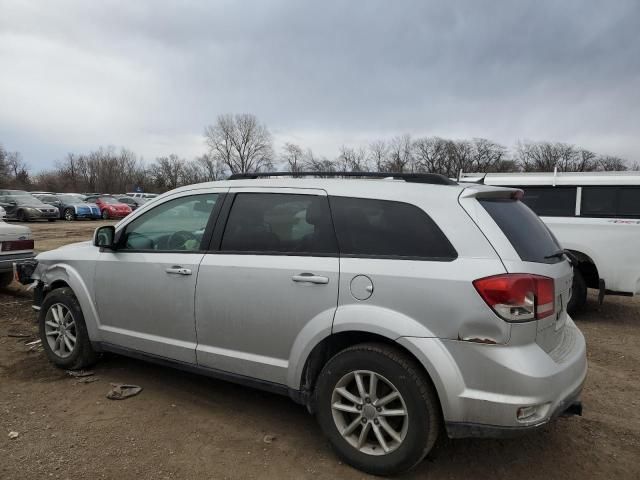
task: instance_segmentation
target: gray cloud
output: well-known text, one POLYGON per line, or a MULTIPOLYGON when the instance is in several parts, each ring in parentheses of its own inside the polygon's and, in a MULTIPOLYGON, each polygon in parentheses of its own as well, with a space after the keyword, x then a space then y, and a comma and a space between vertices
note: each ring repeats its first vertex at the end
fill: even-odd
POLYGON ((224 112, 252 112, 269 125, 278 142, 295 141, 331 156, 342 143, 364 143, 373 138, 404 133, 462 137, 485 136, 509 145, 520 139, 565 141, 635 160, 640 159, 640 4, 636 1, 469 1, 465 2, 383 1, 161 2, 157 1, 63 2, 0 1, 0 140, 8 149, 21 151, 34 168, 49 166, 68 151, 85 150, 103 144, 125 145, 148 159, 173 151, 188 158, 204 151, 202 128, 224 112))

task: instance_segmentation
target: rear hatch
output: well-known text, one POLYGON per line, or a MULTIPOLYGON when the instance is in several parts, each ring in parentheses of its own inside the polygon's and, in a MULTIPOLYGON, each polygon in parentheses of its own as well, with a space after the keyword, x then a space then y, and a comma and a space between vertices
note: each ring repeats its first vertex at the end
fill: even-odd
POLYGON ((520 200, 522 192, 518 190, 491 187, 475 186, 465 189, 461 194, 460 203, 471 216, 493 246, 500 257, 508 273, 527 273, 552 278, 554 282, 554 306, 552 314, 536 321, 537 325, 536 343, 547 352, 550 352, 562 342, 567 316, 566 308, 570 298, 573 272, 571 266, 562 252, 562 248, 551 232, 535 213, 520 200))

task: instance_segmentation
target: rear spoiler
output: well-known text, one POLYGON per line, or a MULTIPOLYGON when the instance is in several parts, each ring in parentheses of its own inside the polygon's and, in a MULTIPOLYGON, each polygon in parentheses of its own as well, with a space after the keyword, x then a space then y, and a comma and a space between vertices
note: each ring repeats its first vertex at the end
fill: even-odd
POLYGON ((522 199, 524 193, 522 189, 503 187, 475 184, 471 184, 465 187, 460 194, 459 198, 504 198, 522 199))

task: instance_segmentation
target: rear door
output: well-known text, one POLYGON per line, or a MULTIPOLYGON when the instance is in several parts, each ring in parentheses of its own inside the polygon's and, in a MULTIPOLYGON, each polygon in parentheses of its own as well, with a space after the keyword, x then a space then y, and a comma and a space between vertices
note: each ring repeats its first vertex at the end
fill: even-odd
POLYGON ((558 253, 563 250, 549 229, 535 213, 521 201, 515 190, 503 189, 477 191, 465 190, 461 196, 461 203, 474 219, 496 250, 508 273, 529 273, 553 278, 555 291, 554 314, 537 321, 537 329, 536 342, 547 352, 553 350, 562 340, 562 335, 567 316, 566 308, 570 298, 573 273, 571 266, 565 257, 558 253))
POLYGON ((231 190, 223 208, 210 253, 206 254, 200 266, 196 293, 197 357, 199 365, 235 374, 285 385, 291 352, 297 338, 305 335, 305 326, 313 324, 311 331, 330 332, 338 297, 339 262, 334 231, 331 221, 327 197, 325 191, 306 189, 285 189, 237 188, 231 190))

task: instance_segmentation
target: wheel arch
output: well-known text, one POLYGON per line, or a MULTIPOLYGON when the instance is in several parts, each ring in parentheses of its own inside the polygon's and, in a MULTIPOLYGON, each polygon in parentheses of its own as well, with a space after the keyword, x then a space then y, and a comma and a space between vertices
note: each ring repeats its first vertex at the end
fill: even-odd
POLYGON ((593 288, 598 289, 599 285, 600 273, 595 262, 591 256, 579 250, 569 248, 568 250, 575 256, 578 261, 578 265, 576 267, 583 277, 588 288, 593 288))
POLYGON ((300 398, 312 412, 315 408, 313 404, 313 393, 320 373, 328 361, 337 353, 349 347, 364 343, 373 343, 384 344, 396 349, 412 359, 425 375, 435 390, 439 403, 438 407, 441 414, 445 414, 446 407, 444 385, 438 372, 431 362, 425 362, 413 353, 412 345, 405 342, 401 342, 387 336, 363 330, 348 330, 328 335, 315 345, 305 360, 300 379, 299 388, 300 398))

